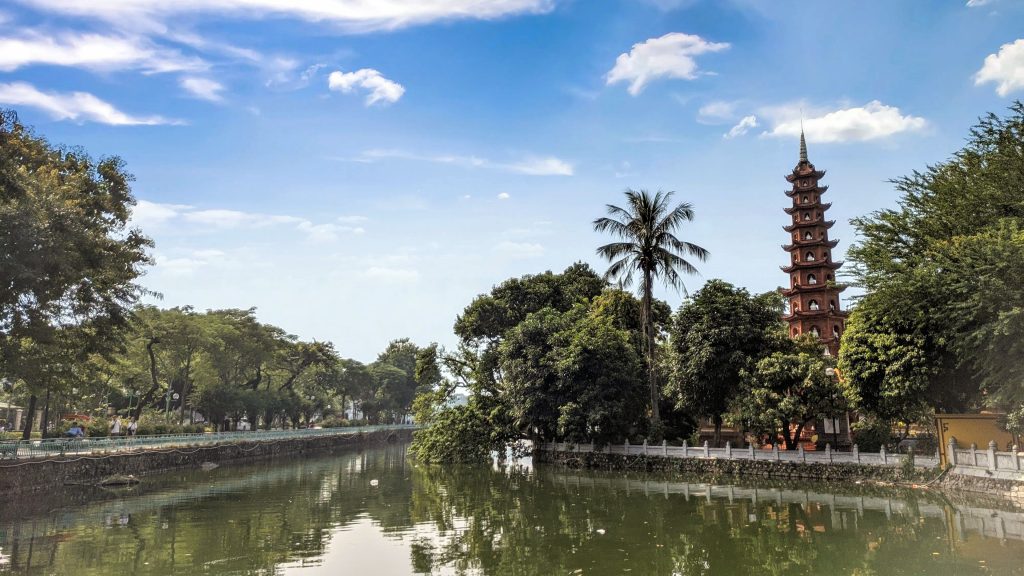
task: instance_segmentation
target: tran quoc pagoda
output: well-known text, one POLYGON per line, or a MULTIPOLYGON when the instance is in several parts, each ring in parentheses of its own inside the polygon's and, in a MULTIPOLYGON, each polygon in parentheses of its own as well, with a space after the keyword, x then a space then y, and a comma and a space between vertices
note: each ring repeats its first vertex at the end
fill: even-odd
POLYGON ((799 162, 785 178, 793 187, 784 193, 792 199, 792 206, 784 209, 793 221, 783 229, 790 234, 790 243, 782 246, 790 255, 790 264, 781 268, 790 276, 789 288, 781 291, 787 301, 787 311, 783 319, 789 324, 790 336, 795 338, 805 334, 813 335, 824 344, 827 355, 837 356, 840 338, 844 330, 847 313, 842 311, 839 296, 844 287, 838 286, 835 280, 836 271, 843 264, 832 259, 831 251, 838 244, 838 240, 830 240, 828 230, 834 225, 834 221, 825 220, 825 214, 831 205, 820 200, 829 187, 818 185, 826 171, 818 171, 808 159, 805 137, 801 129, 799 162))

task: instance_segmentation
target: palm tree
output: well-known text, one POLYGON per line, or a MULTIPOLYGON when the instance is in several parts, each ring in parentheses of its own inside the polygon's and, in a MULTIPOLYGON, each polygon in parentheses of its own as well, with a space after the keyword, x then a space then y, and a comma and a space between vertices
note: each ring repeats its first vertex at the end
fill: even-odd
POLYGON ((652 423, 657 424, 660 420, 655 358, 655 331, 652 319, 653 286, 656 280, 686 293, 681 274, 697 275, 697 268, 685 257, 692 256, 703 263, 710 253, 700 246, 680 240, 674 233, 682 224, 694 220, 693 205, 685 202, 673 207, 669 204, 675 192, 658 192, 652 196, 647 190, 634 191, 628 188, 625 192, 628 208, 607 204, 608 216, 596 219, 593 224, 596 231, 609 233, 622 240, 599 247, 596 253, 611 262, 605 274, 605 280, 617 280, 625 287, 631 286, 635 273, 640 275, 639 291, 642 297, 641 322, 645 345, 645 354, 648 366, 652 423))

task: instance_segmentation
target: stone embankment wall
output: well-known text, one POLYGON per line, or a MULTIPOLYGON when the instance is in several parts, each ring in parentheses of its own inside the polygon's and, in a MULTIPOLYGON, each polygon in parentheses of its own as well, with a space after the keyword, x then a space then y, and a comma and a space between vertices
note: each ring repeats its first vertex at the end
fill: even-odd
POLYGON ((893 482, 923 482, 937 477, 938 470, 917 468, 912 470, 902 466, 883 466, 849 463, 811 463, 765 460, 750 460, 690 457, 686 458, 668 457, 657 455, 630 455, 611 453, 537 450, 534 454, 534 461, 570 467, 628 471, 647 471, 689 474, 712 478, 731 476, 757 477, 764 478, 821 480, 839 482, 866 480, 893 482))
POLYGON ((301 456, 325 453, 344 448, 362 447, 412 439, 412 430, 400 429, 296 439, 236 442, 189 448, 159 449, 91 456, 73 456, 40 460, 29 460, 8 464, 0 464, 0 499, 29 492, 47 491, 66 485, 95 483, 115 475, 140 475, 168 469, 198 466, 205 462, 220 463, 234 461, 246 461, 264 458, 301 456))

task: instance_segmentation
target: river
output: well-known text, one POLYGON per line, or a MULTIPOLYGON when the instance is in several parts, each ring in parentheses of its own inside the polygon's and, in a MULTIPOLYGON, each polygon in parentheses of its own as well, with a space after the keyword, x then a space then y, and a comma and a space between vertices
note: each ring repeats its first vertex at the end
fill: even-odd
POLYGON ((409 575, 413 574, 564 575, 878 575, 1024 574, 1024 514, 971 505, 955 505, 916 493, 858 486, 714 484, 539 467, 424 467, 407 459, 405 445, 392 446, 315 459, 271 461, 152 475, 139 487, 118 491, 72 487, 62 494, 22 497, 0 503, 0 574, 113 575, 409 575))

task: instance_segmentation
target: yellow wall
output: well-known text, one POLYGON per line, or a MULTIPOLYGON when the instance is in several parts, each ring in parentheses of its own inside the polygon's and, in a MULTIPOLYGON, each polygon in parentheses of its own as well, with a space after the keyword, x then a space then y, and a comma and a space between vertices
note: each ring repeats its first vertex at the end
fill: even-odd
POLYGON ((940 458, 942 466, 946 465, 947 448, 950 437, 955 437, 959 447, 968 448, 972 444, 976 444, 979 449, 987 449, 990 441, 995 440, 999 451, 1007 451, 1014 442, 1014 436, 999 427, 998 422, 1001 415, 993 414, 937 414, 935 418, 940 446, 940 458))

